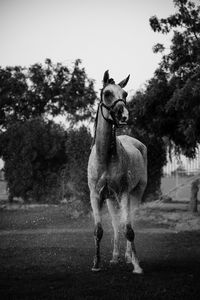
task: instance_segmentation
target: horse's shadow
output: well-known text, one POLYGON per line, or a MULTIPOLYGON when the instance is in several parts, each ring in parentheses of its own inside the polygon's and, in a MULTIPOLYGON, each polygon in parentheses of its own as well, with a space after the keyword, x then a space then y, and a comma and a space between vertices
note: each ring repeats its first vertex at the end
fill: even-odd
POLYGON ((200 259, 197 260, 195 257, 184 258, 184 257, 179 259, 171 258, 163 260, 156 260, 141 261, 141 265, 144 271, 144 275, 156 274, 160 274, 162 277, 162 274, 171 276, 173 274, 181 275, 182 274, 193 274, 200 275, 200 259))

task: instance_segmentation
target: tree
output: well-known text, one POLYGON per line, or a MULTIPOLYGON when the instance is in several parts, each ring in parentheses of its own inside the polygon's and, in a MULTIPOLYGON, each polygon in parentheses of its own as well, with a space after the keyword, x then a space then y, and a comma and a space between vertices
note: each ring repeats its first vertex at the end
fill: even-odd
POLYGON ((191 185, 191 189, 190 202, 190 209, 192 213, 197 213, 198 211, 198 196, 200 181, 200 179, 197 179, 193 181, 191 185))
MULTIPOLYGON (((199 103, 200 99, 200 6, 189 0, 174 0, 174 2, 177 12, 165 19, 159 19, 155 16, 150 18, 150 24, 153 30, 165 34, 175 29, 169 53, 163 55, 160 65, 157 71, 164 74, 167 82, 167 87, 169 91, 162 104, 164 113, 164 120, 156 110, 155 118, 161 119, 164 126, 159 134, 167 137, 169 142, 174 145, 177 152, 182 153, 189 157, 194 157, 196 149, 200 141, 200 107, 199 103)), ((153 47, 155 52, 164 52, 164 45, 158 44, 153 47)))
POLYGON ((62 127, 50 121, 48 123, 41 119, 33 119, 23 122, 24 123, 17 122, 9 126, 5 132, 0 135, 0 154, 5 162, 5 177, 7 181, 9 190, 11 197, 21 197, 26 201, 33 199, 38 202, 45 201, 58 201, 58 193, 60 176, 59 175, 59 171, 66 162, 65 146, 66 134, 62 127))
POLYGON ((18 121, 23 121, 39 117, 43 117, 47 115, 56 116, 62 114, 66 115, 69 121, 74 122, 87 119, 91 117, 92 107, 96 98, 96 94, 94 90, 94 84, 93 80, 89 79, 86 74, 84 68, 81 67, 81 62, 78 58, 74 64, 72 70, 60 63, 55 64, 54 65, 50 59, 46 59, 44 66, 38 63, 33 65, 28 68, 24 68, 19 66, 2 68, 0 66, 0 125, 2 129, 6 129, 12 123, 18 121))
POLYGON ((173 146, 178 154, 181 152, 189 157, 194 157, 196 148, 200 140, 200 58, 200 7, 187 0, 174 0, 174 4, 178 11, 171 16, 165 19, 159 19, 155 16, 150 18, 150 24, 153 30, 165 34, 175 29, 169 53, 165 54, 165 49, 163 44, 156 44, 153 48, 154 52, 159 52, 164 53, 159 66, 156 70, 153 77, 148 81, 144 90, 137 92, 129 103, 131 134, 138 138, 146 144, 148 149, 148 184, 146 192, 146 196, 153 193, 155 196, 159 191, 163 167, 166 162, 167 145, 169 151, 173 146))
POLYGON ((78 58, 70 69, 60 63, 54 64, 50 59, 46 59, 45 64, 34 64, 28 68, 24 68, 19 66, 12 67, 0 68, 0 156, 5 160, 5 174, 9 189, 11 200, 14 196, 21 197, 26 201, 32 199, 39 201, 54 200, 59 201, 59 186, 61 179, 61 173, 64 167, 68 170, 68 182, 74 178, 76 183, 80 187, 79 192, 85 195, 86 191, 87 174, 86 161, 87 153, 81 150, 82 145, 90 142, 90 135, 80 128, 80 134, 73 130, 65 131, 61 126, 57 125, 52 121, 48 121, 48 116, 66 115, 67 119, 72 125, 78 121, 87 120, 92 117, 93 109, 93 105, 96 98, 96 94, 94 90, 94 81, 88 78, 78 58), (77 154, 76 150, 80 152, 78 155, 81 159, 78 166, 74 158, 77 154), (77 142, 73 137, 80 139, 79 148, 73 149, 77 142), (81 185, 77 178, 82 179, 81 185), (73 173, 76 168, 77 174, 73 173), (76 143, 72 145, 72 140, 76 143))

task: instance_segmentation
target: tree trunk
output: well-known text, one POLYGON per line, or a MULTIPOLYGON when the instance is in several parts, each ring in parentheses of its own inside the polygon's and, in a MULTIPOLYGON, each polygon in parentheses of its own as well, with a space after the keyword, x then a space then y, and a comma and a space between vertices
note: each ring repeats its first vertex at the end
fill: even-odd
POLYGON ((196 213, 198 210, 198 201, 197 196, 199 189, 199 179, 198 179, 194 181, 193 180, 191 187, 191 193, 190 204, 190 208, 191 212, 196 213))
POLYGON ((11 205, 14 201, 14 198, 12 194, 10 193, 9 192, 8 199, 8 200, 11 205))

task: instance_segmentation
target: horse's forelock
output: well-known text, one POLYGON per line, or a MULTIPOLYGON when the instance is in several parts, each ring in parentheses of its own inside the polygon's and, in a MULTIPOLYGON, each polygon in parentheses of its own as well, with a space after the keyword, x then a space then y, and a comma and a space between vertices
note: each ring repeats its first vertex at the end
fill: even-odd
POLYGON ((111 78, 108 80, 108 84, 115 84, 115 82, 113 78, 111 78))
POLYGON ((106 86, 105 84, 101 90, 100 95, 100 99, 102 102, 102 97, 104 89, 110 84, 113 84, 114 86, 115 82, 113 78, 110 78, 107 83, 106 86))

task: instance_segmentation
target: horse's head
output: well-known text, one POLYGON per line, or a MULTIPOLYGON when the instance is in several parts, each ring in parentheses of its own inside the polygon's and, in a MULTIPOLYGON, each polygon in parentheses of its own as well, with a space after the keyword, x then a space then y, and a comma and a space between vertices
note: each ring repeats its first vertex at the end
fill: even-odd
POLYGON ((126 107, 126 102, 127 92, 123 89, 126 85, 128 82, 130 75, 125 79, 120 82, 121 83, 116 84, 112 78, 109 78, 109 74, 107 70, 104 74, 103 81, 103 88, 101 92, 101 103, 100 101, 102 116, 103 114, 104 119, 110 123, 116 125, 117 127, 122 126, 127 124, 128 118, 128 111, 126 107))

